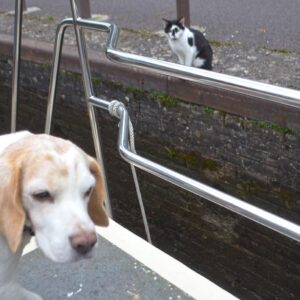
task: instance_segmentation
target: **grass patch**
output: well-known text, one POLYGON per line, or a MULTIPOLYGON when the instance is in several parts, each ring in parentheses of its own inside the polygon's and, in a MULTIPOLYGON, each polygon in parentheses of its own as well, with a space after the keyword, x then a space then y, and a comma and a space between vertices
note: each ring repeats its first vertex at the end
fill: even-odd
POLYGON ((203 109, 204 112, 210 114, 212 114, 214 111, 214 109, 208 106, 204 106, 203 109))
POLYGON ((233 42, 227 41, 213 40, 209 40, 210 45, 216 47, 231 47, 235 45, 235 43, 233 42))
POLYGON ((37 19, 43 22, 44 23, 51 23, 55 21, 55 17, 53 16, 43 16, 37 17, 33 15, 28 15, 27 17, 33 20, 36 19, 37 19))
POLYGON ((283 55, 289 55, 293 53, 293 51, 286 49, 282 49, 270 48, 264 47, 263 49, 270 51, 274 53, 282 54, 283 55))
POLYGON ((52 16, 47 16, 46 19, 47 21, 52 22, 56 19, 52 16))
POLYGON ((141 36, 141 37, 148 38, 152 37, 157 36, 157 34, 153 32, 145 30, 140 30, 129 28, 123 28, 120 30, 122 30, 129 33, 133 34, 137 34, 141 36))

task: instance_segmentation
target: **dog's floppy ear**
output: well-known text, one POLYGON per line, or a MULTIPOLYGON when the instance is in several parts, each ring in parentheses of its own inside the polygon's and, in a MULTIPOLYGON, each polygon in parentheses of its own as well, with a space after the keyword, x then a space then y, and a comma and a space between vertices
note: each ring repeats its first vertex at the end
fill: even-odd
POLYGON ((90 199, 88 207, 88 211, 91 218, 96 225, 103 226, 108 226, 109 222, 109 221, 104 205, 104 185, 102 177, 99 166, 97 162, 94 158, 90 158, 90 169, 91 173, 95 176, 96 182, 96 184, 94 188, 90 197, 90 199))
POLYGON ((2 157, 0 160, 0 232, 5 238, 11 251, 14 253, 16 252, 19 246, 22 239, 23 231, 26 217, 24 208, 23 207, 21 199, 22 191, 22 182, 21 167, 17 165, 17 162, 2 157))

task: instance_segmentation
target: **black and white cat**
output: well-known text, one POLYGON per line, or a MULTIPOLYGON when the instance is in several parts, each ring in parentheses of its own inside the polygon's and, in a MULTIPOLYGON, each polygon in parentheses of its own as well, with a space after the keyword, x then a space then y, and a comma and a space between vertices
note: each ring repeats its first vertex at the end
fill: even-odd
POLYGON ((181 18, 177 20, 169 20, 163 19, 165 22, 165 28, 164 30, 167 35, 169 44, 172 50, 178 57, 180 64, 210 70, 212 70, 212 60, 213 54, 212 49, 207 40, 201 32, 197 30, 191 28, 185 27, 184 22, 184 18, 181 18))

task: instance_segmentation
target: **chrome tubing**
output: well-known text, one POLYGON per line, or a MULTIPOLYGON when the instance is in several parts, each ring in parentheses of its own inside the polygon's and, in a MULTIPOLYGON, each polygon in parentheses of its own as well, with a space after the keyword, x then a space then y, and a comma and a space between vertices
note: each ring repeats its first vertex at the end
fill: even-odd
POLYGON ((72 19, 68 19, 61 22, 56 31, 56 35, 54 46, 53 57, 52 62, 53 60, 50 78, 47 107, 45 127, 45 133, 50 134, 53 114, 54 99, 55 99, 57 84, 59 69, 64 37, 65 31, 69 26, 73 25, 72 19))
POLYGON ((94 145, 95 150, 97 159, 100 165, 101 170, 103 175, 105 204, 108 213, 111 218, 113 218, 112 210, 109 195, 106 172, 105 172, 103 156, 100 136, 97 124, 96 117, 96 113, 93 106, 88 101, 90 97, 94 95, 93 87, 91 78, 91 74, 89 65, 88 56, 84 34, 81 27, 77 25, 77 20, 79 19, 79 15, 77 5, 75 0, 70 0, 74 30, 75 30, 77 45, 80 61, 82 72, 82 76, 85 96, 87 103, 89 117, 92 133, 94 145))
POLYGON ((280 104, 300 109, 300 92, 296 90, 285 88, 241 78, 196 68, 193 68, 177 64, 146 57, 139 55, 122 52, 113 48, 117 34, 110 34, 115 39, 113 43, 109 43, 106 53, 107 57, 113 61, 135 66, 146 70, 150 70, 162 74, 179 78, 190 81, 196 82, 199 84, 228 91, 232 91, 239 94, 250 96, 280 104))
MULTIPOLYGON (((116 49, 118 40, 118 29, 116 25, 105 22, 99 22, 90 20, 86 20, 79 17, 76 20, 76 26, 79 28, 91 29, 108 33, 108 36, 106 48, 106 54, 109 59, 113 61, 135 66, 170 76, 196 82, 202 85, 234 92, 243 95, 251 96, 276 103, 300 109, 300 91, 276 86, 237 77, 196 68, 192 68, 178 64, 159 60, 139 55, 127 53, 116 49)), ((64 19, 61 24, 65 26, 73 24, 73 19, 64 19)))
MULTIPOLYGON (((78 17, 76 24, 78 27, 103 31, 109 33, 107 44, 107 55, 110 59, 152 70, 175 77, 198 82, 202 84, 219 88, 226 89, 246 95, 254 96, 277 103, 294 107, 300 109, 300 92, 295 90, 288 89, 226 75, 203 70, 190 68, 176 64, 161 61, 137 55, 130 54, 120 51, 114 50, 117 44, 118 36, 118 28, 113 24, 84 20, 78 17)), ((271 229, 296 241, 300 242, 300 226, 291 222, 217 190, 158 164, 131 152, 128 146, 128 115, 127 111, 124 107, 120 112, 120 123, 118 145, 119 151, 124 160, 147 172, 206 199, 210 201, 271 229)), ((73 24, 73 19, 65 19, 61 24, 57 32, 63 33, 56 36, 58 46, 55 49, 54 57, 61 54, 61 48, 59 46, 62 42, 64 30, 73 24)), ((109 101, 103 100, 91 95, 88 99, 89 104, 108 111, 109 101)), ((49 98, 49 102, 53 103, 54 99, 49 98)), ((57 88, 54 84, 53 88, 57 88)))
MULTIPOLYGON (((54 47, 53 56, 52 70, 51 72, 49 88, 47 109, 45 127, 45 133, 50 134, 53 114, 54 103, 57 87, 57 82, 59 69, 64 37, 65 32, 67 28, 74 26, 74 22, 72 18, 67 18, 62 21, 58 26, 56 31, 54 47)), ((86 29, 91 29, 104 32, 109 32, 110 24, 103 22, 101 23, 90 20, 83 20, 78 17, 76 24, 80 27, 86 29)), ((89 80, 84 81, 89 83, 89 80)), ((89 92, 90 90, 88 87, 87 89, 89 92)), ((91 99, 94 96, 90 96, 91 99)))
POLYGON ((14 41, 13 58, 12 81, 12 95, 11 118, 11 132, 16 132, 17 107, 17 103, 19 94, 19 86, 20 64, 20 55, 21 49, 22 31, 22 27, 23 5, 23 0, 15 0, 15 8, 14 31, 14 41))
POLYGON ((123 159, 141 169, 164 180, 193 193, 214 203, 247 218, 273 230, 294 240, 300 242, 300 226, 266 211, 247 203, 227 194, 206 185, 158 164, 130 151, 128 143, 128 133, 129 119, 127 110, 124 107, 119 110, 120 119, 118 143, 119 152, 123 159))

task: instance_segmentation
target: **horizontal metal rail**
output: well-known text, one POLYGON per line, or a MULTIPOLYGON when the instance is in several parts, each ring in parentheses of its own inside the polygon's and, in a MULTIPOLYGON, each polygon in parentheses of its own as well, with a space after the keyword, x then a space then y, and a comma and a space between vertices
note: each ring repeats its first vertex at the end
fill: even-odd
MULTIPOLYGON (((126 53, 115 49, 118 37, 118 30, 115 25, 103 22, 97 22, 78 18, 74 21, 73 19, 65 19, 58 27, 55 47, 53 71, 51 78, 51 90, 48 106, 46 127, 50 128, 52 115, 52 110, 56 86, 57 75, 53 74, 58 71, 59 58, 61 54, 62 42, 65 29, 70 26, 73 26, 75 21, 77 27, 103 31, 109 33, 106 52, 107 56, 112 60, 153 70, 157 72, 192 81, 196 81, 202 84, 260 98, 285 105, 300 108, 300 92, 293 90, 274 86, 253 81, 193 68, 183 66, 137 55, 126 53)), ((129 117, 127 111, 123 105, 119 112, 120 120, 119 137, 118 144, 120 155, 128 162, 138 167, 143 170, 193 193, 249 219, 263 225, 288 237, 300 242, 300 226, 229 195, 151 161, 130 151, 128 144, 128 135, 129 117)), ((103 100, 91 95, 88 99, 89 104, 103 109, 108 110, 110 102, 103 100)))
MULTIPOLYGON (((299 242, 300 240, 300 226, 266 211, 227 194, 188 177, 158 164, 131 151, 129 147, 128 140, 129 117, 126 108, 123 106, 119 111, 120 119, 118 145, 119 152, 123 159, 141 169, 160 178, 210 201, 234 212, 284 235, 299 242)), ((110 102, 92 96, 89 101, 93 105, 103 109, 108 110, 110 102)))
MULTIPOLYGON (((168 75, 174 77, 196 82, 203 85, 237 93, 243 95, 251 96, 280 104, 298 108, 300 109, 300 91, 276 86, 255 81, 219 73, 196 68, 192 68, 174 63, 159 60, 139 55, 127 53, 116 49, 119 33, 116 25, 105 22, 99 22, 78 18, 76 21, 77 27, 102 31, 109 33, 109 36, 107 41, 106 52, 107 57, 113 61, 135 66, 162 74, 168 75)), ((73 18, 63 20, 58 30, 60 33, 65 30, 67 26, 73 26, 73 18)))

